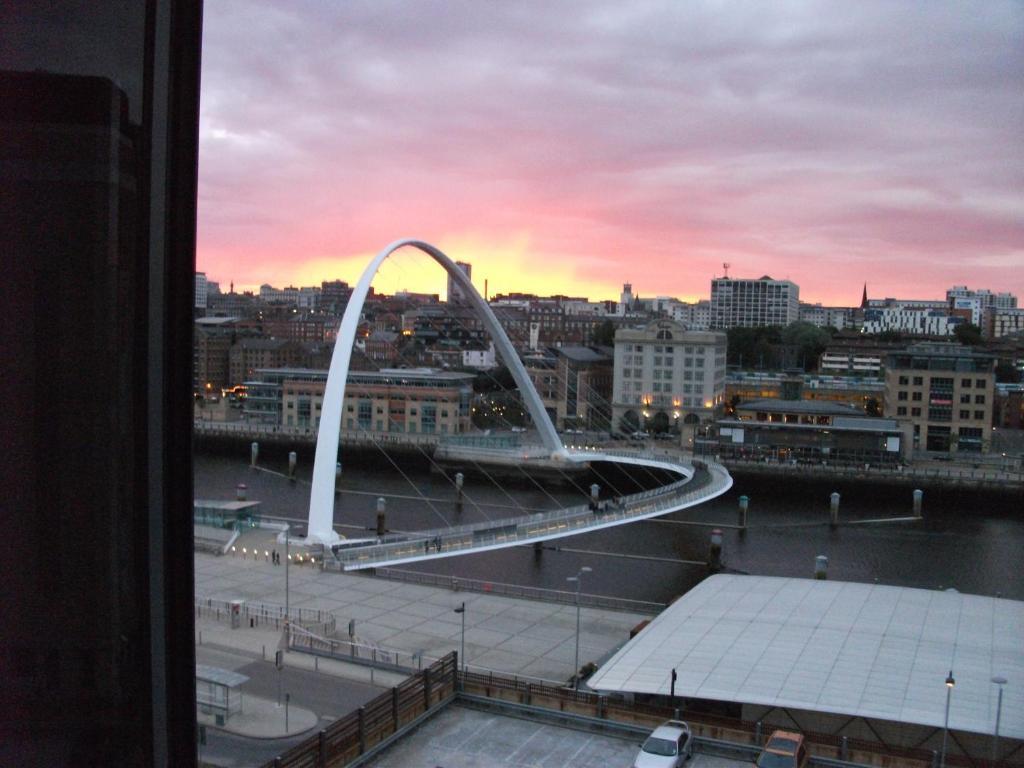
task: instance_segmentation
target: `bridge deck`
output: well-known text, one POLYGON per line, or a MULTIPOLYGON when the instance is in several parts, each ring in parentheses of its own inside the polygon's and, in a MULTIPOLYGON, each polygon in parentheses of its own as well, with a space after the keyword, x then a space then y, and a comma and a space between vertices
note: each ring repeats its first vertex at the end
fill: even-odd
POLYGON ((335 549, 334 557, 325 557, 325 567, 355 570, 448 557, 544 541, 663 515, 697 505, 725 493, 732 485, 732 478, 723 466, 711 463, 684 464, 664 457, 632 452, 587 452, 569 452, 567 459, 574 462, 609 461, 666 470, 679 474, 680 480, 654 489, 622 497, 618 501, 602 501, 595 511, 586 504, 548 512, 445 528, 431 529, 405 535, 391 535, 381 540, 355 541, 335 549))

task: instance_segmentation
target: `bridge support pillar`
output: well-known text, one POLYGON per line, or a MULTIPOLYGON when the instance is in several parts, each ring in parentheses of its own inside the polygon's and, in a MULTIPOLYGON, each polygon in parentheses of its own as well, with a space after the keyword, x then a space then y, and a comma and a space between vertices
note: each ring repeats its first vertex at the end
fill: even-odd
POLYGON ((721 556, 722 552, 723 534, 721 529, 715 529, 711 530, 708 558, 707 562, 708 570, 712 573, 717 573, 721 570, 722 566, 721 556))

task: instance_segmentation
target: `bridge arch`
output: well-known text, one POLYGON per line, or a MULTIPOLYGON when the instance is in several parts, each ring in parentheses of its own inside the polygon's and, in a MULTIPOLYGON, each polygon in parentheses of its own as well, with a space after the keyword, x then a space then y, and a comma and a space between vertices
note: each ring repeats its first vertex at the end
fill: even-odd
POLYGON ((331 361, 324 394, 314 461, 306 544, 329 544, 340 540, 333 528, 335 477, 344 395, 352 349, 362 309, 373 278, 384 261, 394 252, 402 247, 411 246, 427 254, 443 267, 468 299, 490 334, 498 354, 508 367, 522 395, 524 402, 545 447, 555 456, 565 456, 565 449, 511 342, 489 306, 476 290, 469 279, 448 256, 432 245, 416 239, 400 239, 386 246, 368 265, 351 295, 341 322, 331 361))

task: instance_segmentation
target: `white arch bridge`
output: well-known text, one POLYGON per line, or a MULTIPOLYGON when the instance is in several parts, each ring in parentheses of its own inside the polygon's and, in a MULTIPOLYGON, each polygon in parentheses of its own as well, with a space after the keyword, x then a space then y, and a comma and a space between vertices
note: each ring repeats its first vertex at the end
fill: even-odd
MULTIPOLYGON (((723 466, 706 462, 687 462, 640 452, 602 452, 569 450, 563 445, 515 349, 487 303, 475 289, 468 277, 440 250, 420 240, 402 239, 387 246, 368 265, 351 295, 339 329, 324 394, 314 462, 306 545, 329 547, 346 571, 484 551, 544 541, 676 512, 726 493, 733 481, 723 466), (678 479, 663 486, 609 501, 517 517, 372 539, 343 540, 333 528, 336 471, 345 384, 357 328, 372 279, 383 262, 398 249, 408 246, 421 250, 441 265, 461 289, 491 335, 496 351, 510 371, 543 445, 543 463, 587 464, 597 460, 667 471, 678 479)), ((529 465, 530 458, 516 459, 522 449, 510 449, 510 458, 529 465)))

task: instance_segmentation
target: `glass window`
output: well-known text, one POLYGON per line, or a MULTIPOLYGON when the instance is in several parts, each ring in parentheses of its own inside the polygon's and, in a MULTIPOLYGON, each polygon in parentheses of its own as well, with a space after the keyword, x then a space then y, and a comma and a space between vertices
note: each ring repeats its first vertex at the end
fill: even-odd
POLYGON ((906 415, 907 411, 907 409, 905 406, 901 406, 897 408, 897 414, 898 416, 902 416, 906 415))
POLYGON ((909 378, 906 376, 899 376, 898 382, 900 386, 905 386, 909 385, 909 378))
POLYGON ((975 383, 976 387, 979 388, 986 388, 986 385, 985 380, 981 379, 977 379, 975 383))
POLYGON ((961 387, 966 388, 970 388, 972 385, 972 380, 968 378, 961 380, 961 387))
POLYGON ((922 399, 922 393, 920 392, 913 392, 912 395, 912 400, 915 401, 921 401, 922 399))
POLYGON ((906 401, 908 398, 908 393, 905 391, 899 391, 898 394, 897 399, 900 401, 906 401))
POLYGON ((923 385, 923 377, 919 376, 914 376, 913 381, 914 386, 919 386, 923 385))
POLYGON ((914 417, 919 417, 921 414, 921 408, 917 407, 913 407, 911 411, 911 415, 914 417))
POLYGON ((976 395, 974 400, 975 404, 984 404, 985 402, 985 395, 976 395))
POLYGON ((974 416, 976 420, 983 420, 985 417, 984 411, 974 411, 974 416))

